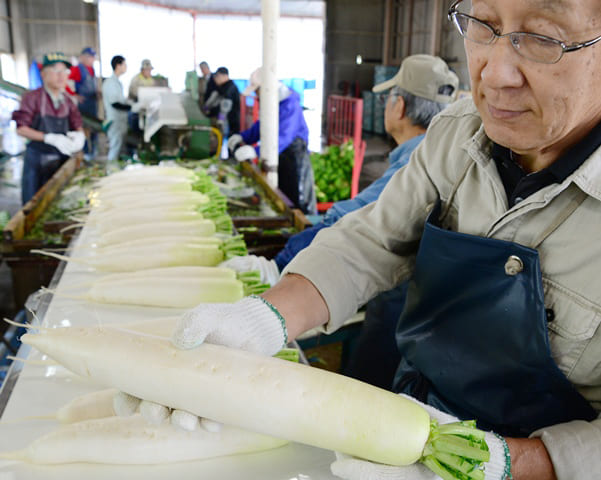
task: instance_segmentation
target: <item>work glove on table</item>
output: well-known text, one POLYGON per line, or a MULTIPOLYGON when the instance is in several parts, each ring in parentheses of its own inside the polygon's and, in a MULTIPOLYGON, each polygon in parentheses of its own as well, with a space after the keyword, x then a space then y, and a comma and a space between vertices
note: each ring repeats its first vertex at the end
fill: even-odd
POLYGON ((238 162, 242 162, 248 160, 254 160, 257 156, 256 150, 252 146, 248 145, 244 145, 237 148, 234 153, 234 157, 238 162))
POLYGON ((45 143, 54 147, 61 153, 64 155, 70 156, 73 152, 74 145, 72 140, 64 134, 56 133, 48 133, 44 135, 44 143, 45 143))
POLYGON ((266 259, 265 257, 253 255, 248 255, 244 256, 236 256, 221 263, 219 266, 232 269, 239 273, 253 271, 259 271, 261 276, 261 283, 267 283, 272 286, 278 282, 280 277, 280 271, 275 261, 266 259))
MULTIPOLYGON (((178 321, 172 336, 172 343, 178 348, 185 350, 195 348, 206 342, 249 351, 264 355, 272 356, 286 346, 288 338, 284 320, 276 309, 268 302, 260 297, 250 296, 231 304, 201 304, 183 314, 178 321)), ((165 406, 152 402, 139 399, 120 391, 114 398, 113 406, 116 414, 120 416, 128 416, 139 410, 149 423, 159 424, 168 419, 174 426, 191 431, 202 425, 207 429, 208 424, 216 430, 215 422, 207 423, 206 419, 199 419, 196 415, 180 410, 172 410, 165 406)))
MULTIPOLYGON (((407 466, 400 467, 380 464, 367 461, 336 452, 336 461, 331 464, 331 470, 334 475, 345 480, 437 480, 441 478, 420 462, 407 466)), ((492 432, 486 432, 485 440, 489 448, 490 454, 490 461, 485 464, 484 475, 484 480, 504 480, 509 477, 511 465, 508 448, 503 438, 492 432)), ((407 395, 401 394, 402 396, 415 402, 425 409, 432 419, 436 420, 440 425, 459 421, 459 419, 453 416, 421 402, 407 395)))

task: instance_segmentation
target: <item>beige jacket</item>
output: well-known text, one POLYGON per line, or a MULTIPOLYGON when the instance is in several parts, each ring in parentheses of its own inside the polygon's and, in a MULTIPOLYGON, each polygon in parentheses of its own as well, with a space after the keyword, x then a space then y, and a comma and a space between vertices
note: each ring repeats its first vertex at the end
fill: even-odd
MULTIPOLYGON (((537 248, 539 252, 545 293, 545 307, 553 309, 556 318, 548 324, 551 352, 560 369, 597 411, 601 411, 601 240, 601 147, 561 184, 549 185, 508 210, 506 194, 495 164, 490 156, 491 142, 485 135, 480 118, 470 98, 458 102, 443 111, 432 123, 424 140, 414 152, 408 165, 394 175, 376 202, 345 216, 331 228, 321 230, 310 247, 299 253, 286 269, 287 273, 298 273, 306 277, 319 289, 328 306, 331 317, 324 330, 333 332, 362 305, 381 291, 388 289, 410 277, 426 216, 439 197, 446 208, 449 197, 453 197, 444 226, 460 232, 514 242, 526 246, 536 247, 542 233, 555 222, 556 226, 537 248), (564 221, 560 217, 570 202, 580 195, 585 200, 564 221)), ((533 434, 542 438, 550 454, 559 480, 591 477, 593 471, 601 478, 601 416, 591 423, 577 421, 546 428, 533 434)))

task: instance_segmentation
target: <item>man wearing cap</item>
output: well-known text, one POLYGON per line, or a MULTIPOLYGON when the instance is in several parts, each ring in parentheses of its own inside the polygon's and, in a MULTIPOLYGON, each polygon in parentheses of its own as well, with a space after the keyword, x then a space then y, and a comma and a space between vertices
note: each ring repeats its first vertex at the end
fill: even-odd
MULTIPOLYGON (((78 107, 81 113, 96 118, 98 117, 98 91, 97 82, 93 65, 96 57, 96 51, 91 47, 86 47, 82 51, 79 57, 79 64, 71 67, 69 79, 74 82, 74 92, 78 101, 78 107)), ((88 159, 93 158, 96 150, 96 140, 97 134, 92 131, 88 133, 88 138, 84 146, 84 156, 88 159)))
MULTIPOLYGON (((316 204, 313 172, 307 147, 309 130, 305 121, 299 95, 294 91, 280 82, 278 91, 279 101, 279 127, 278 150, 279 154, 278 171, 278 187, 292 202, 296 207, 309 214, 316 213, 316 204)), ((260 121, 257 121, 248 129, 237 135, 232 135, 228 141, 228 148, 238 161, 251 160, 259 156, 259 146, 256 150, 251 146, 260 141, 260 121)), ((242 94, 246 96, 254 92, 260 100, 260 92, 262 69, 260 68, 252 72, 249 84, 242 94)))
MULTIPOLYGON (((399 144, 389 155, 389 167, 382 176, 352 199, 336 202, 325 214, 321 222, 291 237, 273 261, 252 255, 233 258, 221 264, 240 272, 256 270, 262 272, 262 282, 275 284, 287 264, 302 250, 307 247, 321 229, 331 226, 344 216, 376 200, 395 172, 408 163, 412 152, 423 139, 431 120, 455 99, 459 80, 442 59, 428 55, 413 55, 404 59, 398 72, 392 79, 374 86, 372 90, 380 95, 378 101, 385 101, 385 130, 399 144)), ((395 342, 394 331, 403 307, 406 293, 406 283, 380 295, 368 303, 360 337, 355 345, 346 374, 386 389, 391 389, 393 376, 400 358, 395 342)))
POLYGON ((213 76, 214 81, 217 88, 207 100, 204 106, 207 111, 213 112, 216 119, 217 124, 222 130, 224 137, 239 133, 240 129, 240 93, 234 82, 229 77, 229 70, 225 67, 219 67, 213 76))
POLYGON ((149 59, 144 59, 141 63, 140 72, 131 80, 129 88, 129 92, 128 96, 131 101, 138 102, 138 88, 142 86, 143 87, 150 86, 155 86, 156 82, 152 75, 153 67, 149 59))
POLYGON ((23 95, 19 109, 13 112, 13 118, 17 125, 17 133, 30 140, 27 146, 24 159, 22 181, 22 201, 24 205, 39 190, 71 155, 83 148, 85 140, 80 112, 71 97, 65 93, 71 64, 66 56, 61 51, 44 55, 41 73, 44 86, 23 95))

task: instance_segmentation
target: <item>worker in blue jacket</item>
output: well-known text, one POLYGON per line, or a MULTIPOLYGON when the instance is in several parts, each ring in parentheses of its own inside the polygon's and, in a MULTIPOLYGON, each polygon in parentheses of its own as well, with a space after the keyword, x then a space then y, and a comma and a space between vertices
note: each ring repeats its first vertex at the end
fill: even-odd
MULTIPOLYGON (((308 128, 305 121, 299 95, 295 91, 280 83, 278 92, 279 98, 279 130, 278 151, 279 155, 278 170, 278 187, 290 200, 295 206, 307 214, 316 214, 316 204, 313 171, 311 166, 308 148, 308 128)), ((260 121, 257 121, 248 129, 237 135, 232 135, 228 141, 228 148, 238 161, 252 160, 259 156, 259 146, 255 149, 251 146, 260 141, 260 121)), ((252 73, 250 83, 244 91, 242 95, 248 95, 255 91, 258 99, 260 95, 261 75, 261 67, 252 73)))
MULTIPOLYGON (((320 230, 332 225, 345 215, 376 201, 388 182, 397 171, 409 162, 412 153, 422 140, 432 118, 449 104, 434 100, 443 89, 450 103, 455 97, 459 81, 440 58, 432 62, 423 62, 420 55, 406 58, 396 76, 381 84, 374 86, 373 90, 378 93, 378 100, 385 103, 385 129, 398 145, 389 155, 389 166, 383 175, 352 199, 336 202, 326 213, 321 222, 291 237, 283 248, 273 260, 255 256, 236 257, 221 264, 239 271, 260 270, 264 282, 275 284, 286 265, 302 250, 308 246, 320 230), (431 91, 433 95, 429 96, 424 91, 431 91)), ((383 293, 368 302, 361 332, 348 366, 343 373, 386 389, 391 389, 395 371, 401 358, 395 342, 395 328, 405 303, 406 284, 401 284, 393 289, 383 293)))

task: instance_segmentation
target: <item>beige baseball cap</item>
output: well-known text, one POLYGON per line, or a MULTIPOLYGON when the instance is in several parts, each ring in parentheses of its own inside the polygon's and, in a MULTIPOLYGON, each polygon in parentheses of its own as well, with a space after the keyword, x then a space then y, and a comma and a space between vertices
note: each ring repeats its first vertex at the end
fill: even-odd
POLYGON ((150 69, 154 69, 154 67, 152 65, 150 60, 148 59, 143 59, 141 63, 141 69, 150 68, 150 69))
POLYGON ((261 85, 262 67, 260 67, 253 71, 250 77, 250 81, 249 83, 242 93, 242 95, 247 96, 256 91, 261 85))
POLYGON ((395 87, 399 87, 416 96, 442 103, 452 103, 456 98, 459 82, 457 75, 449 69, 447 64, 439 57, 423 54, 409 56, 404 59, 398 72, 394 77, 373 87, 371 91, 378 93, 395 87))

